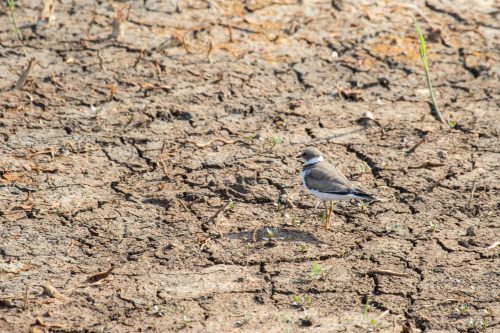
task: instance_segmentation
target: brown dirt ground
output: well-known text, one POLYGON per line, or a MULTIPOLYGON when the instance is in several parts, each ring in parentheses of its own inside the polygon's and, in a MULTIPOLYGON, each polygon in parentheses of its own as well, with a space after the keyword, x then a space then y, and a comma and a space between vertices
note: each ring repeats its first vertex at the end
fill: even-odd
POLYGON ((492 332, 500 330, 499 234, 500 8, 496 1, 339 1, 251 0, 107 1, 56 1, 51 25, 35 28, 42 1, 16 1, 16 17, 25 39, 21 42, 16 37, 3 1, 0 19, 0 332, 158 332, 176 331, 213 332, 377 331, 386 332, 492 332), (321 211, 300 184, 298 153, 307 145, 315 145, 352 180, 382 199, 369 206, 340 203, 330 232, 321 228, 321 211), (417 13, 428 42, 432 77, 444 116, 457 124, 452 130, 432 117, 411 16, 417 13), (22 90, 12 89, 32 56, 36 61, 22 90), (366 110, 372 112, 376 121, 364 125, 359 122, 366 110), (112 22, 116 19, 123 33, 110 38, 112 22))

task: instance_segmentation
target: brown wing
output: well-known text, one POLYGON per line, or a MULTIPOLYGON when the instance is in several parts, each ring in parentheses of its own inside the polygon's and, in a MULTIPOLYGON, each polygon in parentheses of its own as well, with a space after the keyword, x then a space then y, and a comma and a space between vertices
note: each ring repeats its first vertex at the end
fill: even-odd
POLYGON ((309 173, 305 180, 308 188, 320 191, 325 193, 340 194, 338 195, 345 194, 343 195, 351 194, 361 199, 373 199, 373 197, 360 188, 356 187, 339 171, 331 164, 324 162, 321 164, 309 169, 309 173))
POLYGON ((308 188, 317 190, 322 192, 333 193, 348 193, 356 189, 345 176, 332 165, 326 163, 322 163, 310 169, 307 177, 306 178, 306 183, 308 188))

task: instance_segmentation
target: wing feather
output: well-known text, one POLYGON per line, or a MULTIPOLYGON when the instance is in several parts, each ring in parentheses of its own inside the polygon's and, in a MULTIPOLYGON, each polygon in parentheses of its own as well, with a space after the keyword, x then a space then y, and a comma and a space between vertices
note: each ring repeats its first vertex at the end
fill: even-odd
POLYGON ((311 168, 305 180, 307 187, 321 192, 342 195, 352 194, 361 198, 371 199, 372 196, 361 189, 355 186, 339 171, 331 164, 323 162, 321 167, 311 168))

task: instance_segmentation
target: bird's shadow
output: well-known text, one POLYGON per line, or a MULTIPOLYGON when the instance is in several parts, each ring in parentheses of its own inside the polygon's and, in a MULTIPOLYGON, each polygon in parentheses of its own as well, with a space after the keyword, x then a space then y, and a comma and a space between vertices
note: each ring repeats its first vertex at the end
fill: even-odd
POLYGON ((255 230, 248 230, 244 231, 227 233, 225 236, 229 239, 233 239, 260 242, 260 241, 277 242, 292 242, 305 243, 318 244, 323 242, 318 240, 315 236, 308 232, 299 231, 290 229, 282 228, 267 227, 263 227, 255 230))

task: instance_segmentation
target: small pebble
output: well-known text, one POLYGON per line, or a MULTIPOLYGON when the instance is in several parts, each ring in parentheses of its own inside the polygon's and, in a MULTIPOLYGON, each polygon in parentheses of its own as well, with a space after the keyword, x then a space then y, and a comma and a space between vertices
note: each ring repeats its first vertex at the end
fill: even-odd
POLYGON ((363 114, 363 118, 374 120, 374 117, 372 113, 373 112, 367 111, 363 114))
POLYGON ((306 318, 300 318, 299 321, 299 326, 302 327, 311 327, 313 324, 311 320, 312 319, 306 318))
POLYGON ((362 126, 371 126, 374 120, 374 117, 372 113, 373 112, 367 111, 365 112, 364 112, 363 116, 357 120, 357 123, 362 126))
POLYGON ((439 150, 437 153, 438 158, 443 160, 446 159, 447 159, 448 155, 449 154, 445 151, 439 150))
POLYGON ((473 236, 476 236, 476 234, 474 226, 470 226, 467 228, 466 235, 471 237, 473 236))

